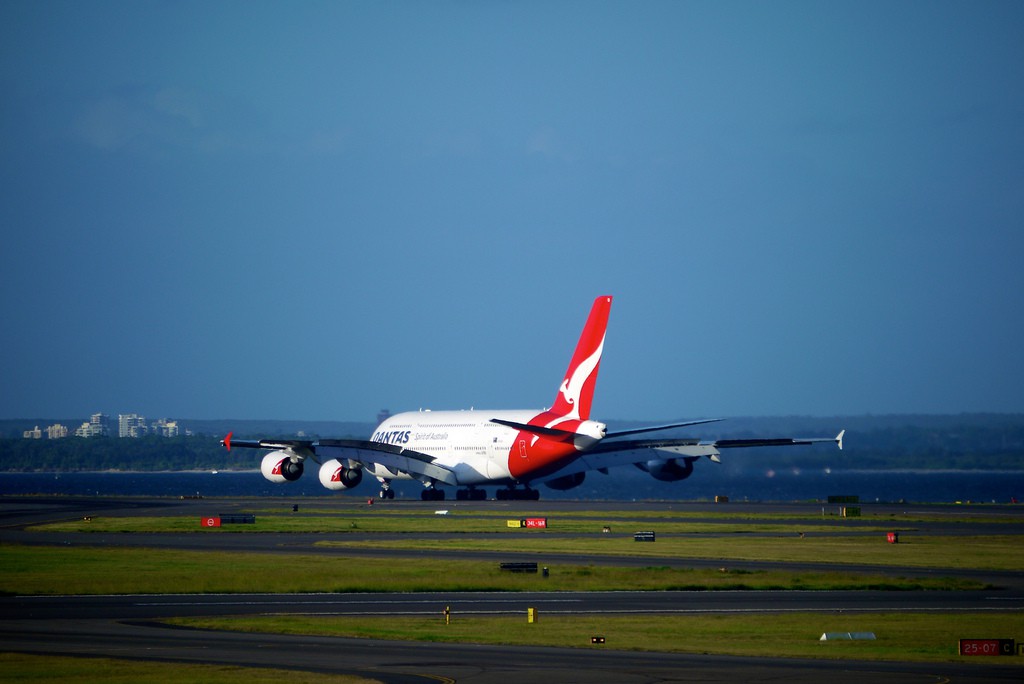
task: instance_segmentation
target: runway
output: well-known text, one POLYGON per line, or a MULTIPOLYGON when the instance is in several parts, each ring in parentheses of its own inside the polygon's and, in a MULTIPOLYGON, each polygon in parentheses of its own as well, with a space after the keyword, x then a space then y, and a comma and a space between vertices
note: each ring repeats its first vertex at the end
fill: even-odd
POLYGON ((906 610, 941 613, 1015 611, 1024 609, 1024 595, 1000 589, 984 591, 937 591, 905 592, 883 591, 713 591, 520 592, 232 594, 73 596, 0 596, 0 618, 24 620, 89 619, 150 620, 175 617, 279 615, 322 616, 441 615, 444 607, 450 605, 453 615, 525 615, 530 606, 547 615, 698 614, 719 614, 813 612, 828 614, 906 610))
MULTIPOLYGON (((456 615, 522 614, 532 606, 542 615, 608 614, 722 614, 800 611, 822 613, 824 623, 841 612, 915 610, 954 615, 964 611, 1024 611, 1024 576, 1012 573, 983 573, 998 589, 967 592, 780 591, 662 592, 498 592, 383 594, 139 595, 44 597, 0 596, 0 634, 6 650, 276 667, 360 675, 388 683, 452 681, 486 684, 524 681, 623 682, 823 682, 1003 682, 1020 680, 1020 666, 980 666, 970 663, 924 664, 751 658, 616 651, 613 645, 575 649, 402 642, 215 632, 165 627, 156 621, 166 617, 253 615, 439 615, 447 604, 456 615)), ((212 502, 97 499, 26 500, 18 496, 0 498, 0 543, 160 546, 167 548, 210 548, 211 534, 133 535, 55 535, 23 530, 26 523, 91 515, 191 515, 212 502)), ((335 553, 352 556, 352 548, 339 551, 312 545, 330 535, 230 534, 216 536, 217 548, 281 553, 283 563, 293 553, 335 553)), ((636 559, 600 557, 574 560, 622 564, 636 559)), ((217 501, 218 508, 245 507, 251 502, 217 501)), ((921 569, 885 568, 886 573, 922 573, 921 569)), ((1019 525, 1002 525, 1002 534, 1022 532, 1019 525)), ((672 563, 695 566, 694 560, 664 559, 672 563)), ((759 508, 767 515, 780 512, 775 507, 759 508)), ((944 534, 943 525, 935 522, 934 534, 944 534)), ((649 513, 656 505, 631 508, 649 513)), ((574 504, 592 511, 596 504, 574 504)), ((662 562, 645 557, 644 565, 662 562)), ((962 523, 954 531, 965 534, 962 523)))

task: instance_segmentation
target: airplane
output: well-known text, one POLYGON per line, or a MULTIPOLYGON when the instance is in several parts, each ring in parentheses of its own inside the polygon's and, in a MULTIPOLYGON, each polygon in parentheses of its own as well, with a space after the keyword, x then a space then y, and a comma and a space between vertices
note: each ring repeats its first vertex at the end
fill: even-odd
POLYGON ((632 464, 661 482, 688 479, 700 458, 720 463, 720 449, 750 447, 805 445, 833 441, 842 449, 845 429, 834 438, 723 439, 708 441, 687 438, 633 439, 636 435, 709 423, 722 419, 698 420, 609 432, 605 423, 589 419, 604 346, 612 296, 596 297, 552 407, 542 410, 481 410, 404 412, 384 419, 368 440, 340 439, 285 439, 233 440, 230 432, 221 443, 228 449, 239 447, 271 450, 260 462, 264 478, 276 484, 298 480, 308 459, 320 464, 319 480, 326 489, 337 491, 355 488, 367 473, 380 482, 380 499, 394 499, 393 480, 414 479, 423 484, 422 501, 445 500, 444 486, 456 487, 456 500, 486 500, 484 485, 498 486, 496 500, 539 500, 536 482, 561 492, 579 486, 592 469, 607 475, 610 467, 632 464))

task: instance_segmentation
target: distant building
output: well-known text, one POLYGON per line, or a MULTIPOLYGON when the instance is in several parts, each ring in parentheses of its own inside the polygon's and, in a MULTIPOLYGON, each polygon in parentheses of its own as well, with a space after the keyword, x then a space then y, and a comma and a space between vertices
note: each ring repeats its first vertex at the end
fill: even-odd
POLYGON ((179 426, 177 421, 170 421, 166 419, 159 419, 152 424, 152 433, 164 437, 178 437, 180 432, 179 426))
POLYGON ((377 419, 378 425, 388 419, 392 415, 388 409, 382 409, 377 415, 377 419))
POLYGON ((66 438, 68 435, 68 428, 61 424, 55 424, 46 428, 47 438, 50 439, 57 439, 66 438))
POLYGON ((23 438, 28 439, 41 439, 42 433, 38 425, 32 430, 27 430, 23 432, 23 438))
POLYGON ((145 417, 134 414, 120 414, 118 423, 120 428, 118 433, 120 438, 138 438, 146 435, 148 431, 145 417))
POLYGON ((91 416, 89 422, 83 423, 79 428, 75 430, 75 436, 88 438, 98 436, 107 436, 109 433, 109 416, 99 413, 91 416))
MULTIPOLYGON (((165 437, 176 437, 183 433, 187 435, 192 433, 181 428, 176 420, 169 420, 164 418, 148 423, 146 417, 136 414, 118 414, 118 437, 123 438, 140 438, 150 434, 165 437)), ((80 437, 106 436, 110 434, 109 419, 105 414, 94 414, 88 422, 83 424, 74 431, 74 435, 80 437)), ((46 430, 51 439, 67 436, 67 428, 60 425, 54 425, 46 430)), ((25 433, 27 438, 31 431, 25 433)))

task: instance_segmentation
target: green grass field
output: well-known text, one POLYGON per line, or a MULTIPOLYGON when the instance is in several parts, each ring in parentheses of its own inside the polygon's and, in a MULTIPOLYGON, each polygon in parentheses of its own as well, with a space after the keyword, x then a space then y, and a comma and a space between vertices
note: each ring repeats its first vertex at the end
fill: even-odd
MULTIPOLYGON (((1018 613, 987 613, 947 615, 912 613, 795 613, 726 615, 656 616, 546 615, 541 611, 536 622, 530 625, 525 612, 520 616, 454 616, 448 626, 440 612, 436 617, 316 617, 294 616, 247 618, 175 619, 172 623, 197 628, 295 634, 309 634, 381 639, 542 646, 782 657, 839 658, 936 662, 962 660, 957 653, 958 639, 983 635, 1024 639, 1024 618, 1018 613), (819 641, 823 632, 874 632, 875 641, 819 641), (606 642, 598 647, 590 643, 593 636, 605 636, 606 642)), ((970 662, 1012 665, 1017 661, 1006 657, 970 658, 970 662)))
POLYGON ((766 560, 796 562, 818 562, 826 558, 830 563, 932 568, 1016 570, 1024 565, 1024 546, 1019 535, 914 537, 902 536, 900 544, 887 544, 884 536, 874 537, 817 536, 802 538, 788 531, 767 536, 752 536, 741 532, 726 536, 661 537, 654 543, 635 543, 632 538, 614 537, 575 538, 568 539, 539 535, 526 535, 515 540, 514 546, 506 539, 462 539, 450 536, 443 539, 332 541, 318 542, 320 546, 335 548, 398 548, 421 551, 440 550, 477 550, 496 551, 509 550, 540 555, 558 553, 713 559, 725 562, 766 560))
MULTIPOLYGON (((0 588, 11 593, 89 593, 378 591, 380 575, 387 574, 390 588, 401 591, 459 590, 772 589, 951 589, 979 588, 979 583, 942 578, 941 569, 1015 570, 1024 566, 1024 548, 1019 535, 953 536, 916 534, 912 524, 889 525, 828 519, 823 523, 812 514, 779 518, 777 522, 741 521, 725 516, 718 522, 687 520, 674 512, 616 511, 600 514, 584 511, 548 516, 552 527, 541 531, 508 527, 509 512, 477 511, 440 516, 427 509, 368 507, 363 504, 330 516, 316 510, 294 515, 256 511, 257 522, 204 530, 198 517, 99 517, 35 526, 33 530, 60 533, 88 531, 107 534, 178 533, 217 535, 269 532, 334 533, 316 544, 336 553, 292 555, 289 573, 280 573, 280 557, 273 554, 146 550, 137 548, 39 547, 0 546, 0 588), (645 569, 572 566, 553 567, 549 579, 500 573, 492 562, 429 559, 430 550, 460 550, 534 554, 542 564, 546 555, 578 554, 651 558, 651 566, 645 569), (838 567, 832 572, 747 571, 733 567, 748 561, 817 562, 826 558, 838 567), (922 580, 841 571, 842 563, 936 569, 938 576, 922 580), (340 557, 347 547, 364 551, 396 549, 424 552, 428 559, 410 563, 377 560, 363 555, 356 561, 340 557), (723 570, 690 570, 659 567, 659 558, 715 560, 723 570), (638 528, 657 532, 656 543, 636 543, 631 536, 638 528), (885 530, 901 530, 900 544, 886 544, 885 530)), ((986 513, 986 517, 1007 523, 1008 533, 1020 516, 986 513)), ((946 511, 929 514, 948 521, 946 511)))
MULTIPOLYGON (((346 515, 301 515, 257 514, 257 523, 203 529, 197 517, 107 517, 39 525, 32 529, 53 532, 149 533, 192 532, 199 534, 220 534, 277 532, 389 534, 389 538, 349 540, 342 538, 319 542, 334 548, 430 550, 479 550, 542 554, 564 553, 715 559, 727 562, 766 560, 813 562, 825 558, 835 563, 936 568, 1011 570, 1024 566, 1024 545, 1017 534, 978 536, 935 536, 916 534, 912 524, 874 524, 851 526, 839 518, 811 524, 808 517, 773 523, 726 520, 722 522, 695 522, 681 519, 612 512, 599 519, 580 514, 555 519, 549 530, 525 530, 507 527, 508 512, 439 516, 421 510, 416 512, 361 508, 346 515), (635 544, 631 533, 642 527, 659 535, 656 543, 635 544), (885 544, 885 532, 900 531, 901 544, 885 544), (434 538, 394 539, 393 534, 437 534, 434 538), (572 538, 560 537, 560 533, 572 534, 572 538), (630 515, 628 522, 616 517, 630 515), (601 532, 606 526, 615 533, 601 532)), ((1019 525, 1019 516, 991 516, 1010 526, 1019 525)))
POLYGON ((381 558, 349 558, 332 555, 288 554, 286 572, 282 572, 282 557, 276 554, 124 548, 0 546, 0 586, 5 593, 20 594, 229 593, 302 592, 457 591, 555 591, 727 589, 882 589, 905 590, 928 589, 977 589, 983 586, 975 581, 939 577, 909 578, 838 572, 753 571, 722 569, 678 569, 653 565, 647 568, 570 565, 550 565, 550 576, 502 572, 495 562, 422 558, 411 563, 381 558), (383 576, 389 578, 385 588, 380 582, 383 576))

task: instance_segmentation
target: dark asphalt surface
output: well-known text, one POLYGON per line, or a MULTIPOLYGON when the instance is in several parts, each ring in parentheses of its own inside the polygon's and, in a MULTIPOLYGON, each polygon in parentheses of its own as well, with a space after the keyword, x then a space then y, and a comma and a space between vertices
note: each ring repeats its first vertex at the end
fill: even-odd
POLYGON ((938 613, 1024 611, 1024 597, 1018 592, 993 590, 964 592, 942 591, 914 592, 873 591, 752 591, 490 592, 406 593, 226 594, 75 596, 0 596, 0 619, 36 620, 73 619, 144 619, 236 615, 308 615, 325 616, 440 615, 447 604, 454 614, 525 614, 530 606, 545 614, 716 614, 814 612, 826 614, 907 610, 938 613))

